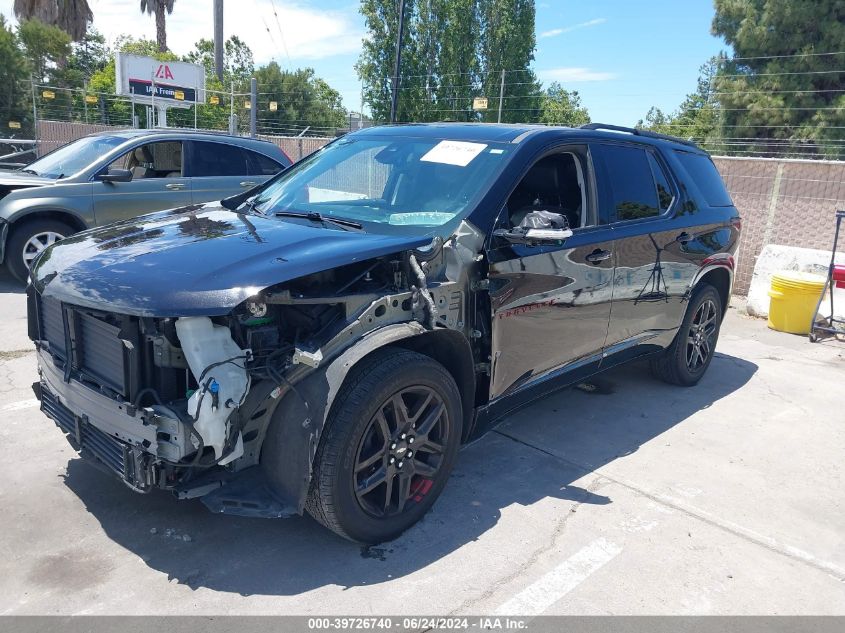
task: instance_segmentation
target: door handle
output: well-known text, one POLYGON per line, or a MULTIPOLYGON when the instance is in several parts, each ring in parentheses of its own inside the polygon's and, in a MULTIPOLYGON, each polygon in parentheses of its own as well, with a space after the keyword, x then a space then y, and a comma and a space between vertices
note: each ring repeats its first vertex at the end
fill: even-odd
POLYGON ((693 238, 690 234, 686 232, 682 232, 682 233, 678 235, 675 239, 675 241, 681 243, 681 244, 685 244, 693 239, 693 238))
POLYGON ((610 259, 612 255, 611 251, 605 250, 596 249, 585 257, 586 261, 595 265, 596 265, 603 261, 610 259))
POLYGON ((252 181, 242 181, 239 183, 241 187, 246 188, 250 188, 255 186, 259 183, 252 181))
POLYGON ((170 183, 166 185, 166 189, 171 190, 181 190, 185 188, 185 183, 170 183))

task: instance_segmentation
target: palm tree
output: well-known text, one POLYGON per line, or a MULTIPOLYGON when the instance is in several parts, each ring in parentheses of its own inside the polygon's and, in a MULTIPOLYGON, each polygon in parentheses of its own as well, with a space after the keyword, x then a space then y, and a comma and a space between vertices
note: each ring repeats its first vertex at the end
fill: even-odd
POLYGON ((140 0, 140 6, 141 12, 155 15, 156 27, 156 38, 159 51, 163 52, 167 51, 166 34, 166 14, 172 14, 175 0, 140 0))
POLYGON ((87 31, 88 24, 93 20, 93 14, 86 0, 14 0, 13 10, 18 20, 36 19, 59 28, 68 33, 73 41, 79 41, 83 39, 87 31))

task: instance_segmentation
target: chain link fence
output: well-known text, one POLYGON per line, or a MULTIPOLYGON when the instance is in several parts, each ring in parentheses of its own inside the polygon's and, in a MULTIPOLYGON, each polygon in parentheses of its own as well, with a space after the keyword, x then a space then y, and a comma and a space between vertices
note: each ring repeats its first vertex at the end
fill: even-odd
POLYGON ((845 162, 812 160, 723 157, 715 157, 714 160, 742 217, 742 230, 734 292, 741 295, 747 295, 756 259, 765 245, 772 244, 826 250, 830 250, 833 240, 836 210, 845 208, 845 162))
MULTIPOLYGON (((813 160, 725 157, 713 158, 742 217, 743 226, 734 291, 741 296, 747 294, 757 257, 766 243, 829 250, 833 239, 835 210, 845 208, 845 162, 813 160)), ((43 153, 84 135, 127 127, 88 123, 38 120, 39 153, 43 153)), ((259 134, 258 137, 276 144, 295 162, 327 144, 333 137, 268 134, 259 134)))

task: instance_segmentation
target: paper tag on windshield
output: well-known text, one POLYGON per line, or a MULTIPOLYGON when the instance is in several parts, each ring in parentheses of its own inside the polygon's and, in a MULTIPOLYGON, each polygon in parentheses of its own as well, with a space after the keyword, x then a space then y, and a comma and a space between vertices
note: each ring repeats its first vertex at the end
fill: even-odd
POLYGON ((423 156, 420 160, 426 162, 432 162, 465 167, 488 146, 487 145, 478 143, 455 141, 441 141, 423 156))

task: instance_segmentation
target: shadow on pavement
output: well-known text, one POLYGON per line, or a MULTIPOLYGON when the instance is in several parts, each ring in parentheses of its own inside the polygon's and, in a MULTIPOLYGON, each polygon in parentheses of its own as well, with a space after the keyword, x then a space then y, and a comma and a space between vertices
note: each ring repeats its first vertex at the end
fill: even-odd
POLYGON ((296 595, 331 583, 346 587, 381 583, 417 571, 477 539, 498 523, 502 509, 515 504, 527 506, 549 497, 602 506, 613 500, 572 485, 575 481, 619 457, 636 451, 640 446, 745 385, 758 368, 753 363, 717 353, 707 375, 696 388, 685 389, 668 386, 651 379, 642 364, 615 369, 592 381, 599 389, 565 389, 514 414, 484 438, 464 448, 450 482, 434 509, 416 526, 394 542, 364 549, 337 537, 306 516, 283 520, 246 519, 210 514, 199 501, 178 502, 166 492, 155 492, 141 497, 79 459, 70 460, 65 481, 101 525, 109 538, 142 558, 148 566, 185 585, 245 595, 296 595))
POLYGON ((11 276, 5 266, 0 265, 0 294, 7 293, 25 293, 25 284, 19 282, 11 276))

